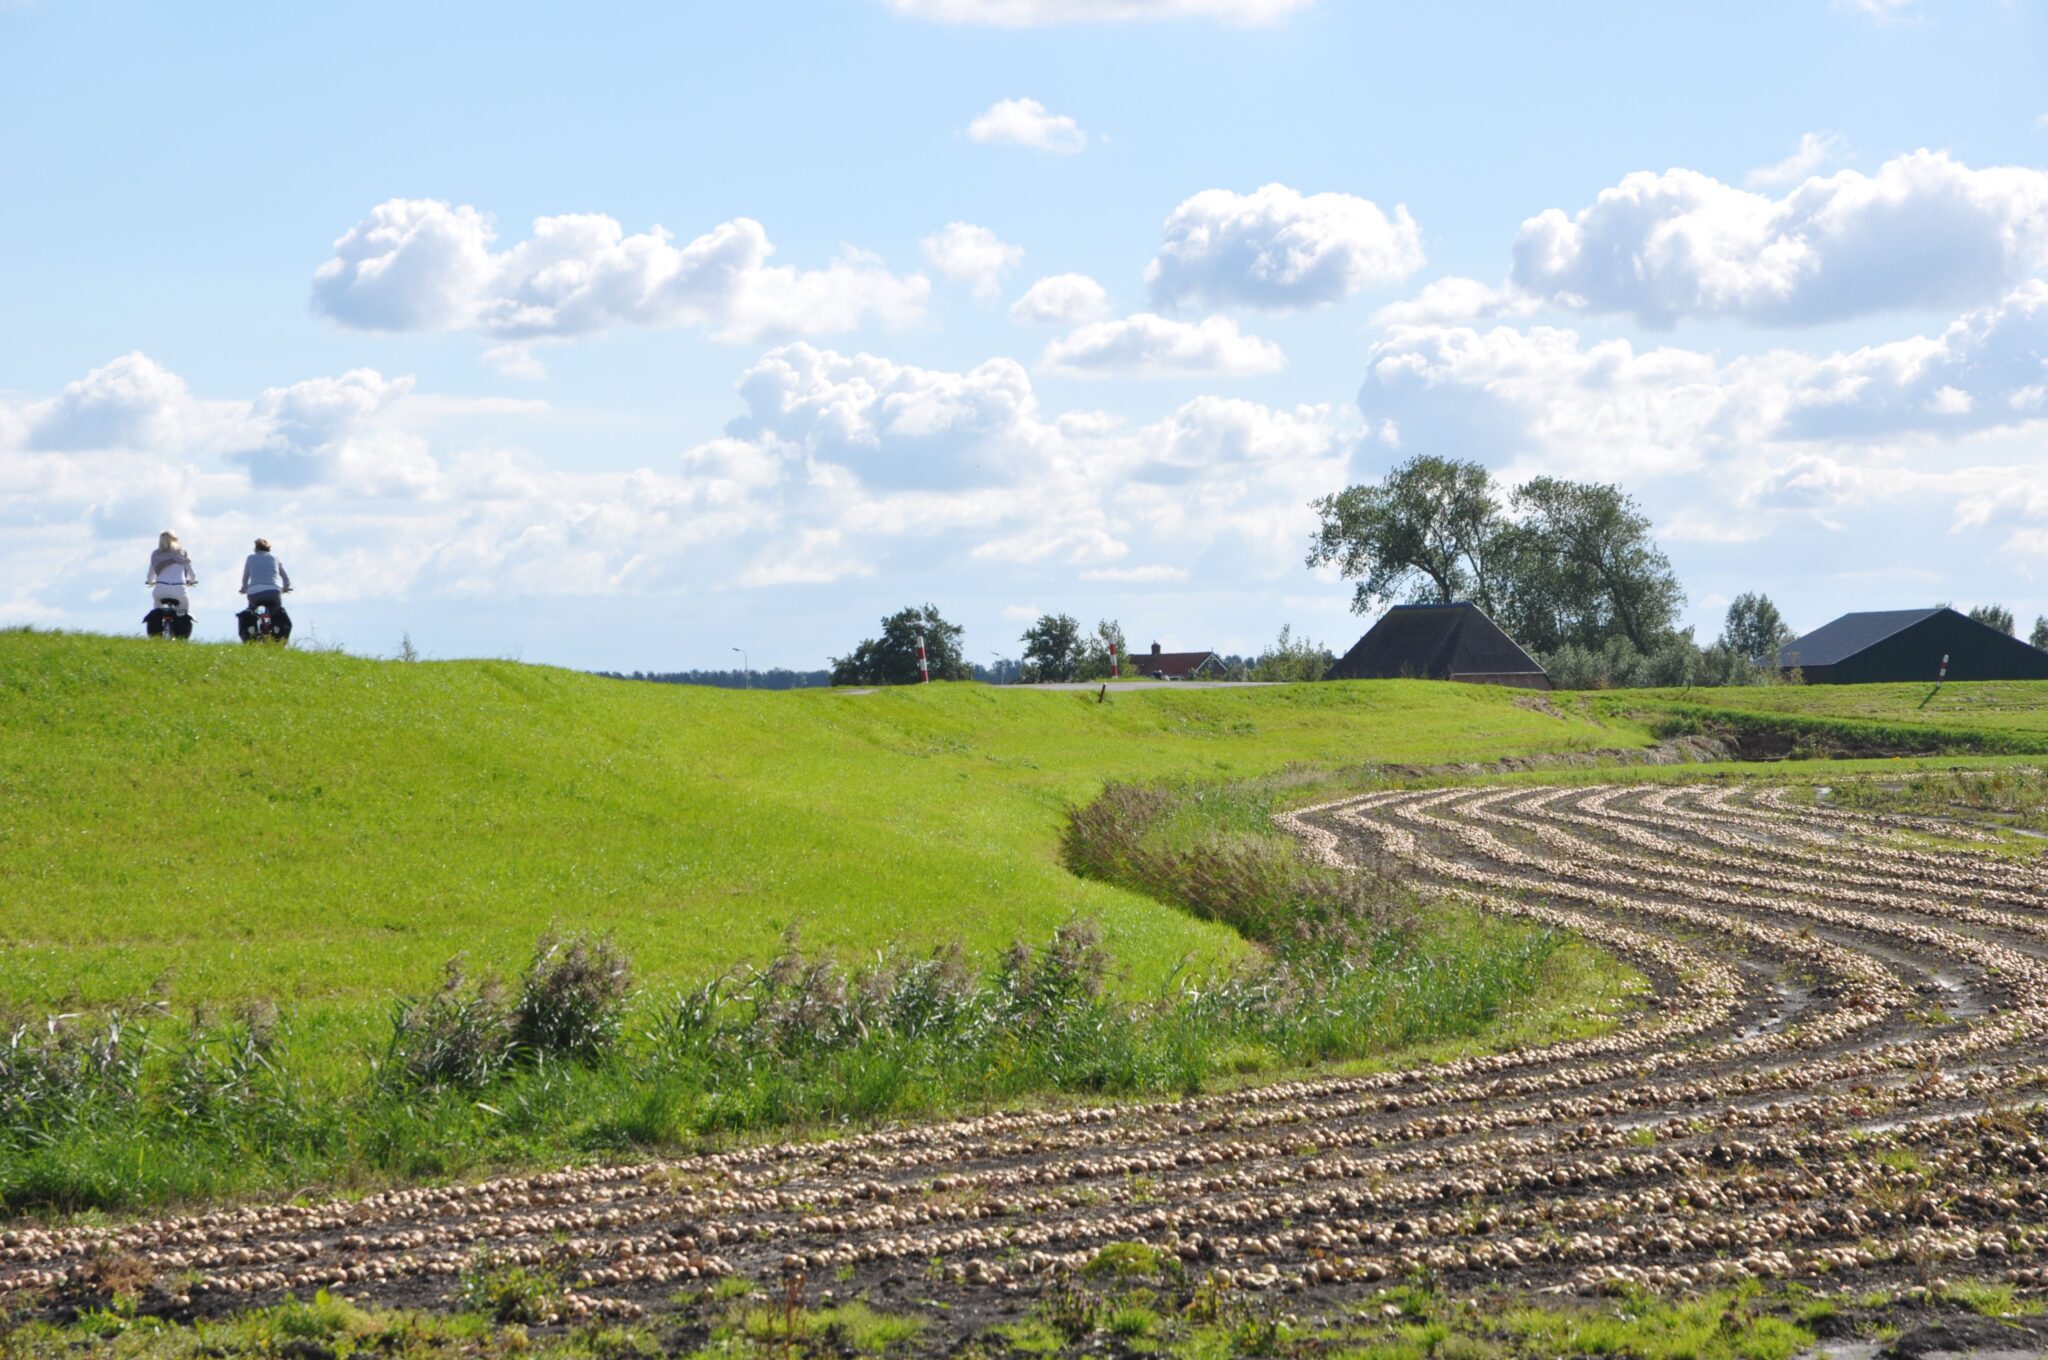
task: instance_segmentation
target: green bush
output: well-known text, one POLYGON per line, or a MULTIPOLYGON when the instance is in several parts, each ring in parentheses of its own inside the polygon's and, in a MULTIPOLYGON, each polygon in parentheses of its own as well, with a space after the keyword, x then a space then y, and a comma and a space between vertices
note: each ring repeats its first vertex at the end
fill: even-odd
POLYGON ((544 936, 523 976, 520 994, 510 1014, 510 1040, 516 1052, 591 1060, 612 1049, 620 1034, 625 1001, 631 986, 631 968, 625 957, 609 940, 544 936))

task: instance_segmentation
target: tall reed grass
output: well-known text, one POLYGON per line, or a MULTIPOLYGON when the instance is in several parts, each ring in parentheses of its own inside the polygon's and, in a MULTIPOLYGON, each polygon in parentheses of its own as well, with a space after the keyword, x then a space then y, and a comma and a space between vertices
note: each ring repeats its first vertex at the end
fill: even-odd
POLYGON ((444 1177, 501 1166, 691 1145, 708 1138, 770 1130, 821 1130, 891 1117, 931 1116, 1055 1094, 1107 1097, 1193 1092, 1221 1078, 1393 1052, 1415 1044, 1477 1035, 1535 989, 1556 938, 1464 920, 1422 933, 1383 931, 1364 955, 1308 951, 1226 977, 1180 977, 1146 1000, 1124 1001, 1103 984, 1115 967, 1090 924, 1076 921, 1039 948, 1016 947, 990 969, 970 969, 956 949, 849 965, 789 948, 769 964, 666 996, 601 988, 604 1039, 552 1050, 515 1041, 514 1009, 488 981, 463 978, 394 1007, 390 1041, 333 1080, 302 1077, 289 1022, 121 1015, 14 1026, 0 1055, 0 1212, 121 1209, 218 1194, 444 1177))

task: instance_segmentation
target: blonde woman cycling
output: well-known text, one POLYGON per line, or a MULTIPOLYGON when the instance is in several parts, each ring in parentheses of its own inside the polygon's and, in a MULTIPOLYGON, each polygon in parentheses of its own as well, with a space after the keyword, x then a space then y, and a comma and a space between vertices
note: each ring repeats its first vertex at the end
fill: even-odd
POLYGON ((197 578, 191 561, 174 532, 166 530, 160 535, 158 548, 150 557, 145 584, 151 588, 153 605, 173 605, 179 613, 189 613, 188 587, 197 584, 197 578))

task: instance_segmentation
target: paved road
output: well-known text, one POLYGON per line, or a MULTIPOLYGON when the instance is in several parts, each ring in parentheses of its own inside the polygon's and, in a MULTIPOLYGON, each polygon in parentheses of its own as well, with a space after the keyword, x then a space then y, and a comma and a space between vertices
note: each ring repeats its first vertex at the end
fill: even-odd
MULTIPOLYGON (((1232 688, 1270 687, 1280 682, 1178 681, 1145 680, 1141 681, 1118 681, 1110 686, 1113 693, 1166 688, 1186 690, 1232 688)), ((1094 691, 1100 689, 1103 681, 1037 684, 1025 686, 1005 686, 1005 688, 1022 688, 1042 690, 1094 691)))
MULTIPOLYGON (((1117 682, 1112 686, 1113 692, 1119 693, 1137 690, 1164 689, 1168 688, 1185 690, 1202 689, 1269 687, 1281 682, 1173 681, 1149 681, 1117 682)), ((1094 692, 1101 688, 1102 681, 996 686, 1005 689, 1094 692)), ((841 697, 857 697, 875 694, 875 688, 835 690, 841 697)))

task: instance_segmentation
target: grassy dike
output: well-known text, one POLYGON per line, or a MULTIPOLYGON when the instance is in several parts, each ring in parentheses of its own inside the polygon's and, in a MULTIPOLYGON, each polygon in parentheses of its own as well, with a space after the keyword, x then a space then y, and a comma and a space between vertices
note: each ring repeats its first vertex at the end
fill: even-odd
MULTIPOLYGON (((1201 787, 1266 778, 1292 767, 1461 761, 1645 745, 1648 729, 1634 720, 1560 716, 1497 690, 1401 683, 1083 695, 950 686, 872 693, 752 694, 631 684, 505 662, 398 664, 333 655, 14 632, 0 634, 0 990, 14 1040, 0 1056, 0 1211, 118 1208, 248 1190, 390 1182, 687 1142, 699 1136, 943 1112, 1050 1095, 1166 1094, 1332 1060, 1375 1062, 1587 1030, 1627 991, 1627 974, 1592 952, 1511 923, 1362 904, 1339 933, 1303 943, 1190 904, 1173 884, 1070 871, 1062 830, 1114 778, 1201 787), (549 930, 608 937, 631 963, 633 979, 555 976, 538 985, 590 1042, 541 1049, 516 976, 549 930), (469 979, 436 994, 445 963, 460 954, 469 979), (427 998, 393 1043, 394 1004, 427 998), (487 973, 511 979, 513 999, 475 982, 487 973), (51 1037, 43 1016, 79 1012, 51 1037)), ((1220 850, 1263 835, 1259 856, 1289 855, 1241 817, 1211 839, 1220 850)), ((1173 819, 1138 829, 1206 862, 1173 819)), ((1286 915, 1284 879, 1266 916, 1286 915)))
POLYGON ((791 926, 811 949, 847 953, 957 941, 981 958, 1077 915, 1099 921, 1108 947, 1142 990, 1184 963, 1226 963, 1246 953, 1237 935, 1140 894, 1069 875, 1057 850, 1064 814, 1112 780, 1243 779, 1297 764, 1428 763, 1648 745, 1647 727, 1631 719, 1546 715, 1495 689, 1393 682, 1095 696, 959 685, 877 692, 748 693, 620 682, 501 661, 397 664, 341 655, 0 631, 0 1003, 37 1008, 122 1002, 157 986, 178 1002, 284 999, 325 1012, 381 1011, 392 994, 427 986, 458 951, 482 968, 515 969, 552 922, 613 934, 647 980, 693 981, 772 955, 791 926))

